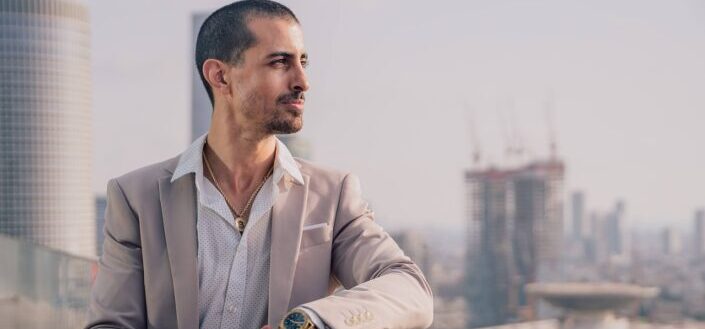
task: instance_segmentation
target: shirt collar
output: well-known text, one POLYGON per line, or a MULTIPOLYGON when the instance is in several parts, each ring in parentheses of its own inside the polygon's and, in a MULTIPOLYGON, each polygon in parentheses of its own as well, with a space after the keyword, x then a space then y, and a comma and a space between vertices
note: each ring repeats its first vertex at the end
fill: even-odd
MULTIPOLYGON (((206 141, 207 132, 194 141, 181 155, 177 166, 172 176, 171 183, 187 174, 192 173, 196 174, 198 179, 203 176, 202 154, 204 145, 206 141)), ((304 185, 304 180, 297 164, 285 144, 275 137, 276 143, 274 167, 272 176, 275 182, 279 182, 285 175, 290 178, 296 183, 300 185, 304 185)))

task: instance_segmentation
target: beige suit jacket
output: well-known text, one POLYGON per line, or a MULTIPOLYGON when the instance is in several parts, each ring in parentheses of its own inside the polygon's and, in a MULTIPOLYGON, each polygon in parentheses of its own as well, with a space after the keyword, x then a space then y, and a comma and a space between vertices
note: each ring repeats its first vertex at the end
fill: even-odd
MULTIPOLYGON (((407 257, 383 229, 373 221, 373 216, 362 199, 358 180, 355 176, 326 169, 296 159, 304 180, 304 185, 291 184, 288 189, 282 189, 272 210, 271 253, 269 287, 268 321, 275 327, 289 309, 304 304, 314 310, 331 328, 427 328, 433 320, 432 292, 420 269, 407 257), (313 224, 317 229, 303 230, 313 224), (344 289, 333 293, 340 284, 344 289)), ((134 171, 108 182, 104 251, 99 263, 99 271, 92 291, 88 328, 170 328, 195 329, 199 326, 197 262, 196 195, 193 173, 170 182, 172 174, 178 162, 178 157, 134 171)))

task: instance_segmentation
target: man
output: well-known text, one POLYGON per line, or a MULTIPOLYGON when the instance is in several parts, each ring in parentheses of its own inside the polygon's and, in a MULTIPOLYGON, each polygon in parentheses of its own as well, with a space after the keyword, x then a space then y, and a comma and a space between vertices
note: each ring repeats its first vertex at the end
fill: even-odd
POLYGON ((197 39, 196 64, 214 107, 210 130, 179 156, 132 172, 109 182, 104 249, 90 304, 89 328, 259 328, 427 328, 432 320, 432 293, 420 270, 376 223, 362 198, 357 178, 294 158, 274 135, 298 132, 303 124, 304 94, 309 88, 305 70, 308 59, 297 18, 287 7, 272 1, 244 1, 231 4, 214 12, 203 24, 197 39))

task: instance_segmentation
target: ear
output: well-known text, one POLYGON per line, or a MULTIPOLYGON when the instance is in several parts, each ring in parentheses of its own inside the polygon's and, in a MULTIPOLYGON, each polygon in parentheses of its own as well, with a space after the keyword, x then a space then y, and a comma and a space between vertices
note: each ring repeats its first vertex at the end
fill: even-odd
POLYGON ((227 70, 227 65, 219 60, 213 59, 207 59, 204 63, 202 69, 203 75, 204 77, 211 87, 213 94, 219 94, 226 95, 230 94, 229 80, 226 74, 227 70))

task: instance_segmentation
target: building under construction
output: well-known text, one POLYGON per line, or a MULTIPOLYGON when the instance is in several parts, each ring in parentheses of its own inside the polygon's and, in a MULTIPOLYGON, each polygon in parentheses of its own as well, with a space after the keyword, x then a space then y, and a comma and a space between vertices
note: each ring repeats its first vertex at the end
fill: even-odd
POLYGON ((521 319, 534 317, 537 308, 528 300, 524 288, 527 283, 555 281, 561 278, 560 260, 562 253, 564 195, 563 191, 564 163, 552 156, 550 160, 532 162, 525 165, 507 169, 491 168, 465 171, 468 233, 466 258, 467 274, 466 295, 471 314, 470 319, 471 327, 481 327, 501 324, 521 319))

